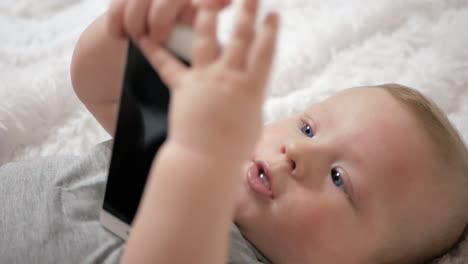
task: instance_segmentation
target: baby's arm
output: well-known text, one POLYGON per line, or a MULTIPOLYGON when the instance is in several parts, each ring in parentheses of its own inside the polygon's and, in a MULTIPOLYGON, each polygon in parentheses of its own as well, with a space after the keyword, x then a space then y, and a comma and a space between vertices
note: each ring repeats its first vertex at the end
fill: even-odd
POLYGON ((189 263, 220 264, 225 262, 228 245, 228 232, 241 182, 242 166, 249 158, 259 137, 262 126, 261 112, 265 88, 271 66, 277 29, 277 19, 270 14, 260 32, 255 35, 254 28, 258 0, 245 0, 232 40, 221 50, 216 43, 216 17, 219 10, 211 0, 199 0, 200 8, 196 21, 192 57, 192 67, 188 68, 182 64, 159 45, 144 37, 138 42, 144 54, 171 90, 171 103, 168 138, 153 163, 146 189, 122 257, 122 263, 189 263))
POLYGON ((109 134, 113 135, 117 114, 119 104, 126 53, 128 43, 126 39, 117 37, 108 30, 107 23, 108 12, 106 12, 94 21, 88 27, 81 35, 75 47, 71 65, 71 79, 75 93, 97 120, 109 134))
MULTIPOLYGON (((147 18, 153 23, 149 33, 155 41, 163 42, 167 37, 174 22, 192 25, 194 17, 195 9, 185 0, 132 0, 115 0, 109 10, 92 22, 81 35, 75 47, 71 65, 71 79, 75 93, 97 120, 109 134, 113 135, 116 122, 124 71, 126 55, 129 37, 135 38, 144 33, 146 18, 147 14, 142 14, 141 8, 157 7, 159 9, 150 13, 151 17, 147 18)), ((227 5, 228 1, 224 1, 223 8, 227 5)))

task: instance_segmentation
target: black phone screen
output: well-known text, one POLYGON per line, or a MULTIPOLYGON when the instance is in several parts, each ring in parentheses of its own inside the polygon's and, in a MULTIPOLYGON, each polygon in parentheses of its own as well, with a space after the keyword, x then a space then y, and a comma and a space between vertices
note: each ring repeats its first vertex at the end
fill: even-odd
POLYGON ((107 211, 127 224, 131 225, 140 202, 152 162, 159 148, 166 139, 168 106, 169 106, 169 91, 158 75, 136 46, 129 41, 119 112, 114 140, 103 207, 107 211))

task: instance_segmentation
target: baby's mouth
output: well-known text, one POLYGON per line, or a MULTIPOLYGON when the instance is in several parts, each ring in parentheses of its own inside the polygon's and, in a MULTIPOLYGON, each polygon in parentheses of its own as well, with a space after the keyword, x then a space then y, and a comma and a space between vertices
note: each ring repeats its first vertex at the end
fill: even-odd
POLYGON ((246 180, 250 189, 256 193, 269 198, 273 198, 273 195, 271 185, 271 179, 269 173, 268 167, 266 163, 262 161, 254 161, 249 167, 246 174, 246 180))
POLYGON ((265 187, 269 189, 270 191, 271 189, 271 187, 269 178, 266 174, 263 168, 263 167, 260 166, 259 169, 259 176, 258 176, 265 187))

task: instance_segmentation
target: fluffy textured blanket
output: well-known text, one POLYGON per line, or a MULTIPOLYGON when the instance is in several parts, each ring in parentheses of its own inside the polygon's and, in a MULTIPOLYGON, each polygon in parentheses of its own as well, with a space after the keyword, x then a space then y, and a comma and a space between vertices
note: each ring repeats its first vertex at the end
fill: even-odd
MULTIPOLYGON (((347 87, 395 82, 418 88, 437 102, 460 131, 466 142, 468 138, 468 13, 468 0, 378 0, 353 0, 268 0, 263 3, 262 10, 275 9, 282 13, 282 31, 268 99, 265 109, 266 120, 272 120, 300 110, 307 105, 347 87)), ((81 31, 108 6, 108 1, 83 0, 1 0, 0 5, 0 121, 0 164, 10 161, 60 153, 82 153, 95 144, 109 137, 84 108, 74 94, 70 83, 69 66, 74 45, 81 31)), ((444 257, 439 263, 468 263, 468 244, 464 242, 459 249, 444 257)), ((219 33, 222 40, 227 40, 237 3, 223 14, 219 33)))

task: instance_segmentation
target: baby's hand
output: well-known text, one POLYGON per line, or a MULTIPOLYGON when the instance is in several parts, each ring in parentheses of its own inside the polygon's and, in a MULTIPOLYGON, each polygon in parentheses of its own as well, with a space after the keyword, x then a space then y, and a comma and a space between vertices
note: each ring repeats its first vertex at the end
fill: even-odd
MULTIPOLYGON (((174 23, 180 23, 192 26, 194 20, 196 9, 190 0, 113 0, 108 11, 108 19, 107 23, 109 32, 114 36, 118 38, 128 38, 137 39, 144 35, 149 34, 152 40, 161 42, 167 39, 174 23)), ((220 6, 224 7, 230 4, 230 0, 216 0, 220 6)))
POLYGON ((237 21, 231 41, 221 50, 218 45, 216 36, 217 16, 221 8, 214 0, 199 0, 194 33, 192 67, 187 67, 181 63, 159 44, 146 36, 139 41, 140 48, 161 77, 171 89, 171 98, 168 143, 174 143, 194 151, 217 156, 220 160, 243 161, 249 157, 260 135, 262 124, 262 108, 266 84, 268 80, 274 53, 278 26, 278 16, 272 13, 268 15, 260 31, 256 34, 254 27, 259 0, 244 0, 240 15, 237 21))

